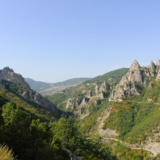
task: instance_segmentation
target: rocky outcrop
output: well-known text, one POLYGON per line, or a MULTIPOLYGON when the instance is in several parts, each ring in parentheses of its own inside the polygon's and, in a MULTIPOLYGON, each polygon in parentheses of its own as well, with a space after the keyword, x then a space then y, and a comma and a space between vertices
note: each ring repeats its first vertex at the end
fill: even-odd
POLYGON ((38 104, 43 106, 55 112, 57 108, 47 99, 45 98, 40 94, 39 93, 32 90, 31 89, 27 83, 26 83, 24 79, 21 75, 16 73, 11 69, 8 67, 3 68, 5 69, 0 70, 0 83, 1 87, 4 87, 5 89, 5 84, 3 84, 3 80, 8 81, 12 83, 18 84, 22 86, 24 89, 22 93, 19 93, 24 99, 29 101, 33 101, 38 104))
POLYGON ((101 85, 99 89, 100 92, 103 92, 101 91, 105 92, 107 88, 107 85, 105 81, 104 81, 101 85))
POLYGON ((156 66, 153 62, 152 60, 149 67, 149 68, 151 76, 154 77, 156 68, 156 66))
POLYGON ((76 100, 76 106, 79 106, 81 102, 81 100, 82 99, 78 98, 76 100))
POLYGON ((105 80, 101 85, 99 88, 97 84, 95 87, 95 91, 97 98, 102 99, 104 99, 106 97, 106 93, 105 93, 108 88, 109 90, 109 86, 106 84, 105 80))
POLYGON ((87 102, 88 104, 89 98, 85 96, 83 99, 81 104, 82 106, 86 104, 87 102))
POLYGON ((135 60, 131 66, 126 76, 127 81, 133 82, 136 81, 137 83, 141 83, 141 85, 143 81, 142 80, 142 73, 141 72, 139 63, 135 60))
POLYGON ((67 111, 69 108, 73 108, 72 98, 70 98, 67 100, 66 109, 67 111))
POLYGON ((57 108, 56 107, 55 105, 51 103, 48 99, 44 98, 42 95, 37 92, 31 90, 29 91, 24 91, 22 94, 23 98, 30 101, 33 101, 38 104, 44 106, 49 109, 55 112, 57 108))
POLYGON ((8 67, 3 68, 5 69, 0 70, 0 80, 4 80, 14 83, 19 84, 23 87, 28 88, 26 89, 30 89, 29 85, 25 82, 24 78, 19 74, 15 73, 13 70, 8 67))
POLYGON ((142 74, 139 63, 135 60, 131 66, 127 74, 123 77, 122 78, 120 82, 112 92, 110 98, 110 100, 117 100, 125 97, 126 96, 135 95, 139 95, 139 94, 136 88, 135 87, 134 82, 141 83, 142 85, 143 81, 142 74))
MULTIPOLYGON (((141 67, 137 61, 135 60, 131 66, 128 72, 125 76, 123 76, 120 82, 112 92, 110 96, 110 100, 114 100, 123 99, 125 97, 135 95, 139 95, 139 93, 136 87, 135 83, 138 83, 144 85, 144 87, 147 87, 147 85, 146 81, 151 81, 157 73, 157 77, 156 79, 157 81, 160 80, 160 69, 158 70, 158 74, 156 70, 160 65, 160 59, 155 65, 152 60, 150 64, 148 67, 141 67)), ((149 83, 149 88, 152 88, 152 83, 149 83)))
POLYGON ((88 91, 87 94, 88 99, 89 98, 93 96, 92 93, 92 91, 88 91))
POLYGON ((160 61, 159 59, 156 63, 156 67, 160 67, 160 61))
POLYGON ((156 81, 160 81, 160 69, 159 69, 157 74, 156 81))

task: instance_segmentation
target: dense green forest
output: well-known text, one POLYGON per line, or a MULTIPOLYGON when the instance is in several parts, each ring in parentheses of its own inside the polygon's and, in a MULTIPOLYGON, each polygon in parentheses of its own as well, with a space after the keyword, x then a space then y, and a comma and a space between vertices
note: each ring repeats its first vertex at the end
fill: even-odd
POLYGON ((70 117, 69 118, 63 117, 58 120, 51 120, 49 121, 44 119, 42 120, 39 116, 28 111, 12 102, 9 101, 1 96, 0 97, 0 109, 1 113, 0 120, 0 144, 6 144, 13 150, 14 154, 18 159, 23 160, 29 160, 27 159, 34 160, 50 160, 56 159, 54 160, 70 159, 69 152, 73 153, 82 159, 115 159, 115 157, 111 155, 109 148, 106 145, 102 144, 100 140, 95 139, 91 140, 87 140, 80 130, 78 124, 74 118, 70 117))

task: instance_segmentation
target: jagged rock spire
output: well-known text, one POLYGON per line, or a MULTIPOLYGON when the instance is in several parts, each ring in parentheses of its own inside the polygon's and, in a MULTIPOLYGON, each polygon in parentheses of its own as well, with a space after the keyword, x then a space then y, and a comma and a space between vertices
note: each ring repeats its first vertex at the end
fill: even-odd
POLYGON ((138 60, 134 60, 134 61, 131 66, 130 69, 130 70, 134 70, 138 68, 140 68, 140 66, 138 62, 136 61, 138 60))
POLYGON ((159 59, 156 63, 156 66, 159 67, 160 67, 160 61, 159 59))
POLYGON ((155 73, 156 66, 152 60, 149 66, 151 76, 154 77, 155 73))
POLYGON ((4 67, 2 71, 5 72, 14 72, 12 69, 7 66, 8 67, 4 67))
POLYGON ((157 68, 156 67, 153 61, 152 60, 149 67, 153 69, 157 68))

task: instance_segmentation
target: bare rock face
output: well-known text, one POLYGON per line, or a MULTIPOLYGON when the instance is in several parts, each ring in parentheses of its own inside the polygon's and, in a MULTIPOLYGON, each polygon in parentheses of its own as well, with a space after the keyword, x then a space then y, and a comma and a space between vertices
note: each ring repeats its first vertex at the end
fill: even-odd
POLYGON ((105 81, 101 84, 99 91, 102 92, 102 91, 105 92, 107 88, 107 85, 105 81))
POLYGON ((95 87, 95 90, 96 96, 99 92, 99 88, 97 84, 95 87))
POLYGON ((112 92, 110 96, 110 100, 117 100, 122 98, 126 96, 136 95, 140 95, 139 94, 135 86, 134 82, 140 83, 141 84, 143 83, 142 74, 139 63, 135 60, 131 66, 128 72, 125 76, 123 76, 120 82, 112 92))
POLYGON ((40 94, 37 92, 36 93, 34 96, 34 98, 35 102, 50 109, 55 112, 56 110, 55 104, 54 106, 49 100, 45 98, 40 94))
POLYGON ((82 106, 88 103, 89 99, 88 97, 84 97, 81 104, 82 106))
POLYGON ((156 63, 156 66, 159 67, 160 67, 160 61, 159 59, 156 63))
MULTIPOLYGON (((125 76, 123 76, 120 82, 112 92, 110 96, 110 100, 114 100, 123 99, 125 97, 135 95, 139 95, 138 91, 135 85, 135 83, 137 83, 141 84, 145 87, 147 87, 146 82, 147 81, 151 82, 151 81, 157 73, 157 76, 156 81, 159 81, 160 79, 160 59, 155 65, 152 60, 150 64, 148 67, 140 67, 139 63, 135 60, 131 66, 128 72, 125 76)), ((150 82, 148 87, 151 88, 153 87, 153 84, 151 83, 150 82)))
POLYGON ((154 77, 156 68, 156 66, 153 62, 152 60, 149 67, 149 68, 151 76, 154 77))
POLYGON ((160 81, 160 69, 159 69, 157 74, 156 81, 160 81))
POLYGON ((89 98, 92 97, 92 91, 88 91, 87 94, 88 99, 89 98))
POLYGON ((29 85, 25 82, 24 78, 19 74, 15 73, 13 70, 8 67, 6 67, 2 70, 0 70, 0 78, 1 80, 5 80, 10 82, 19 84, 24 87, 28 89, 30 89, 29 85))
POLYGON ((110 88, 109 87, 106 83, 105 80, 101 85, 99 88, 97 84, 95 87, 95 91, 97 98, 102 99, 104 99, 106 95, 105 91, 106 93, 106 89, 110 88))
POLYGON ((129 71, 126 76, 128 79, 128 81, 132 81, 131 82, 135 81, 142 84, 142 73, 141 72, 139 63, 135 60, 131 66, 129 70, 129 71))
POLYGON ((39 104, 40 105, 44 106, 49 109, 50 109, 55 112, 57 108, 56 107, 55 105, 51 103, 48 99, 44 98, 42 95, 37 92, 35 92, 31 90, 29 91, 24 91, 22 94, 23 98, 30 101, 33 101, 39 104))
MULTIPOLYGON (((16 73, 11 69, 8 67, 6 67, 2 70, 0 70, 0 84, 3 88, 3 82, 2 80, 10 81, 9 82, 18 84, 27 89, 27 90, 20 94, 25 100, 33 101, 51 110, 55 112, 57 108, 47 99, 45 98, 40 94, 39 93, 32 90, 31 89, 27 83, 26 83, 24 79, 21 75, 16 73)), ((5 85, 4 86, 5 88, 5 85)))
POLYGON ((69 98, 67 101, 66 108, 68 111, 69 108, 73 108, 72 98, 69 98))

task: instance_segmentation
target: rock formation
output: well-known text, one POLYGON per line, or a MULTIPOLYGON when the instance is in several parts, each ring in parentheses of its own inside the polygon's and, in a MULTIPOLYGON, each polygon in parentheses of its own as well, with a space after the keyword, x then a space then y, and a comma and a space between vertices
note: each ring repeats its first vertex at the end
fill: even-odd
POLYGON ((38 104, 44 106, 49 109, 55 112, 57 108, 56 107, 55 105, 51 103, 48 99, 44 98, 42 95, 37 92, 31 90, 29 91, 25 91, 21 94, 23 98, 29 101, 33 101, 38 104))
POLYGON ((149 68, 151 76, 154 77, 156 68, 156 66, 153 62, 152 60, 149 67, 149 68))
POLYGON ((88 104, 89 98, 85 96, 83 99, 81 104, 82 106, 86 104, 87 102, 88 104))
POLYGON ((88 91, 87 94, 88 99, 89 98, 92 97, 92 91, 88 91))
POLYGON ((95 87, 95 91, 97 98, 102 99, 104 99, 106 96, 105 92, 107 88, 108 90, 109 86, 106 84, 105 80, 101 85, 99 88, 97 84, 95 87))
POLYGON ((159 59, 156 63, 156 67, 160 67, 160 61, 159 59))
POLYGON ((68 111, 69 108, 73 108, 72 98, 69 98, 67 101, 66 108, 68 111))
POLYGON ((78 98, 76 100, 76 106, 79 106, 81 102, 81 100, 82 99, 78 98))
POLYGON ((5 84, 3 84, 3 80, 8 81, 12 83, 18 84, 22 86, 23 87, 25 91, 24 91, 21 93, 20 94, 24 99, 29 101, 33 101, 55 112, 57 108, 47 99, 45 98, 40 94, 39 93, 32 90, 31 89, 27 83, 26 83, 24 79, 21 75, 16 73, 11 69, 8 67, 3 68, 5 69, 0 70, 0 85, 1 87, 5 87, 5 84))
MULTIPOLYGON (((136 87, 135 83, 138 83, 144 85, 145 88, 146 86, 146 81, 151 81, 152 77, 153 79, 156 73, 157 73, 157 77, 156 79, 157 81, 160 80, 160 70, 159 68, 158 73, 156 70, 160 65, 160 59, 155 65, 152 60, 150 64, 148 67, 141 67, 137 61, 135 60, 131 66, 128 72, 125 76, 123 76, 120 82, 112 92, 110 96, 110 100, 114 100, 123 99, 125 97, 135 95, 139 95, 138 91, 136 87)), ((149 83, 149 87, 152 88, 152 83, 149 83)))
POLYGON ((10 82, 19 84, 24 87, 28 89, 30 89, 29 85, 26 83, 24 79, 20 74, 14 73, 14 71, 8 67, 6 67, 2 70, 0 70, 0 80, 2 80, 2 79, 10 82))
POLYGON ((156 79, 156 81, 159 81, 160 79, 160 68, 159 68, 156 79))

